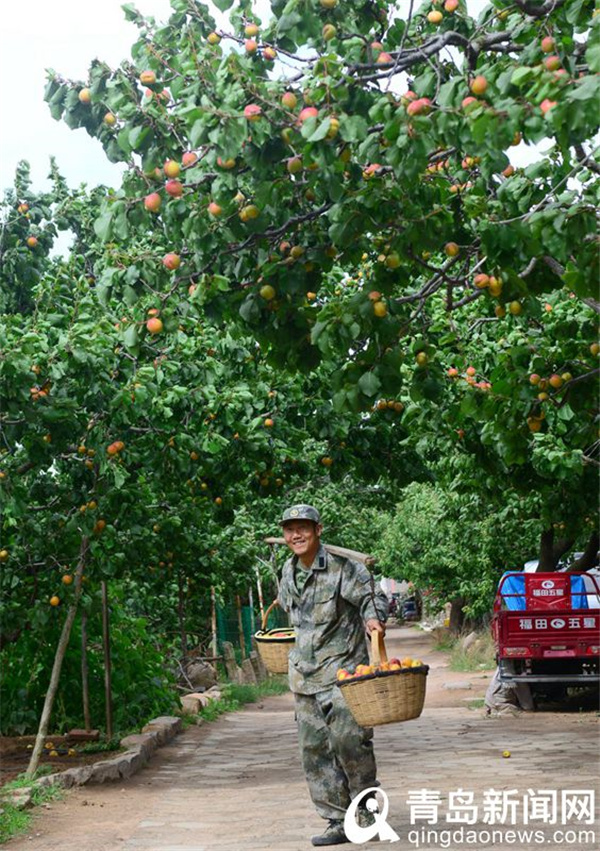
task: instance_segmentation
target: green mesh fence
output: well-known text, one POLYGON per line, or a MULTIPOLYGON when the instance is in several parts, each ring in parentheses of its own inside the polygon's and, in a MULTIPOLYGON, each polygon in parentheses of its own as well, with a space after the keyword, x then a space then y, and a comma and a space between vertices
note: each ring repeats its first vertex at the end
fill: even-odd
MULTIPOLYGON (((241 649, 237 608, 235 604, 216 604, 217 636, 218 650, 221 654, 223 642, 229 642, 236 648, 241 649)), ((258 609, 253 610, 250 606, 246 605, 241 608, 243 630, 246 654, 252 649, 251 639, 254 633, 261 628, 261 618, 258 609)), ((269 615, 268 624, 269 628, 288 625, 288 617, 279 607, 275 607, 269 615)))

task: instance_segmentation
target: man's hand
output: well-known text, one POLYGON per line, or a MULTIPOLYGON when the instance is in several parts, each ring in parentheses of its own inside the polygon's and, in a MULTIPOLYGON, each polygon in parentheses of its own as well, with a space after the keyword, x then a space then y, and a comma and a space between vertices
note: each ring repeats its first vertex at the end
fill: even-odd
POLYGON ((369 638, 374 630, 380 632, 384 637, 386 629, 386 625, 376 619, 371 618, 367 620, 365 624, 366 631, 369 638))

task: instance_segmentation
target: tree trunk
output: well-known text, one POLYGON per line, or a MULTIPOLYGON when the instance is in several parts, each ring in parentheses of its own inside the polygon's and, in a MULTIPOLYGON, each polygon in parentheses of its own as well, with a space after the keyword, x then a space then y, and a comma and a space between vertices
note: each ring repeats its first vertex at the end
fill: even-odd
POLYGON ((262 587, 260 576, 260 574, 257 567, 256 572, 256 577, 258 597, 260 617, 261 619, 261 627, 264 616, 264 605, 262 587))
POLYGON ((37 770, 40 758, 48 731, 52 710, 58 687, 63 662, 68 645, 82 590, 82 581, 83 571, 87 561, 89 542, 89 537, 85 536, 81 542, 78 565, 75 574, 74 591, 73 600, 68 610, 57 647, 48 689, 45 699, 35 743, 25 777, 30 780, 37 770))
POLYGON ((554 527, 542 531, 540 541, 540 555, 536 572, 554 572, 558 569, 558 564, 563 555, 573 546, 575 540, 568 538, 560 538, 555 540, 554 527))
POLYGON ((464 620, 464 613, 463 608, 466 601, 464 597, 455 597, 451 602, 449 629, 452 634, 457 635, 461 632, 464 620))
POLYGON ((112 737, 113 733, 112 716, 112 669, 110 639, 110 617, 108 601, 108 593, 107 584, 104 580, 101 584, 102 590, 102 609, 103 631, 104 663, 105 699, 106 736, 109 741, 112 737))
POLYGON ((555 559, 556 559, 556 569, 558 569, 560 559, 574 546, 575 542, 573 538, 560 538, 555 541, 553 549, 555 559))
POLYGON ((238 623, 239 641, 240 641, 241 655, 242 659, 246 659, 246 652, 244 634, 243 626, 242 613, 241 599, 239 595, 236 595, 236 603, 238 623))
POLYGON ((178 613, 180 637, 182 661, 185 663, 187 656, 187 648, 186 617, 185 592, 183 571, 179 568, 178 575, 178 613))
POLYGON ((576 572, 574 571, 584 572, 595 566, 597 562, 598 552, 600 545, 600 537, 598 531, 594 531, 590 535, 583 554, 580 558, 574 561, 572 565, 568 568, 568 572, 576 572))
POLYGON ((213 657, 216 657, 218 653, 217 628, 216 611, 216 595, 214 585, 211 588, 211 622, 212 644, 212 649, 213 657))
POLYGON ((252 585, 250 584, 248 587, 248 596, 250 612, 250 619, 251 633, 253 636, 256 630, 255 621, 254 605, 252 585))
POLYGON ((554 550, 553 546, 554 540, 554 529, 551 527, 542 531, 540 539, 540 550, 538 564, 535 572, 553 572, 556 567, 556 562, 554 558, 554 550))
POLYGON ((275 545, 271 543, 270 547, 271 559, 271 564, 273 572, 274 577, 274 581, 276 589, 276 596, 278 596, 279 592, 280 583, 277 574, 277 561, 275 545))

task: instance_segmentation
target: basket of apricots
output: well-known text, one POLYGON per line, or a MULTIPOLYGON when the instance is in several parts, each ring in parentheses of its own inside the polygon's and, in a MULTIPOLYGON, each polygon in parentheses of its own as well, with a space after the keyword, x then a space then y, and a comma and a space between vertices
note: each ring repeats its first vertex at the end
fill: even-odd
POLYGON ((277 627, 267 630, 268 617, 273 608, 279 604, 276 599, 268 608, 264 614, 262 622, 262 629, 256 632, 254 636, 261 657, 269 673, 288 673, 288 655, 295 642, 295 633, 293 628, 287 627, 277 627))
POLYGON ((357 723, 362 726, 369 727, 414 719, 421 714, 424 703, 426 687, 426 680, 429 668, 419 660, 408 657, 402 659, 394 658, 388 660, 382 634, 374 630, 371 634, 371 665, 358 665, 353 673, 344 669, 337 670, 337 683, 357 723))

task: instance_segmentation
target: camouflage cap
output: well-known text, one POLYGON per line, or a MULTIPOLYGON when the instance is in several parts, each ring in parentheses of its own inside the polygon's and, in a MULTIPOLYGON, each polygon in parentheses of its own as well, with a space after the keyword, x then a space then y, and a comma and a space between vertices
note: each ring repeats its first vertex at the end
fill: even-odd
POLYGON ((312 506, 304 504, 297 504, 286 509, 279 524, 283 526, 287 522, 294 520, 309 520, 321 525, 321 519, 318 510, 312 506))

